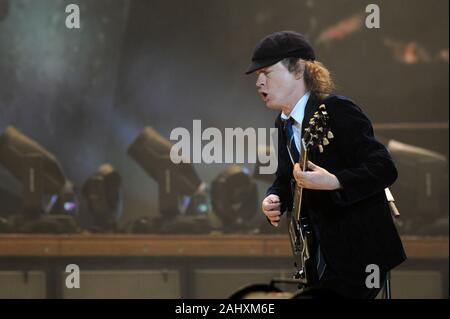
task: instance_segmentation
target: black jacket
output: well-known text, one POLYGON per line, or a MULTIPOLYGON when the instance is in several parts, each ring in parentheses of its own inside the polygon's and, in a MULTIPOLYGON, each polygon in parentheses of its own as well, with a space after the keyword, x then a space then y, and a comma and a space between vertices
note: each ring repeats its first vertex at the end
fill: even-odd
MULTIPOLYGON (((336 175, 344 189, 332 191, 305 190, 302 207, 318 230, 320 235, 320 246, 327 262, 331 268, 346 280, 360 284, 369 275, 365 271, 368 264, 377 264, 381 271, 388 271, 403 262, 406 258, 400 238, 393 222, 385 195, 384 189, 394 183, 397 177, 397 171, 391 157, 385 147, 375 139, 371 122, 358 106, 345 97, 333 95, 321 101, 311 96, 308 101, 302 126, 302 131, 307 127, 309 120, 320 104, 325 104, 329 115, 329 124, 334 136, 321 154, 316 148, 309 153, 309 160, 336 175)), ((276 120, 275 125, 278 129, 278 167, 275 181, 266 194, 277 194, 281 198, 283 212, 292 207, 292 193, 290 187, 293 167, 286 148, 286 139, 283 132, 280 114, 276 120)))

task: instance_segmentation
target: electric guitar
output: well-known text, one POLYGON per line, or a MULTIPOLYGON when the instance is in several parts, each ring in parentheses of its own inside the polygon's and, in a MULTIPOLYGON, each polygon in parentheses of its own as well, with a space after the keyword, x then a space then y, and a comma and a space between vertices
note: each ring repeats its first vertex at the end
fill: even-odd
MULTIPOLYGON (((292 181, 293 195, 293 205, 292 210, 287 212, 288 229, 294 260, 295 271, 294 278, 304 287, 310 286, 318 281, 318 277, 316 261, 316 251, 312 226, 307 215, 302 214, 302 204, 303 188, 298 185, 295 180, 292 181)), ((309 127, 304 130, 303 138, 301 140, 301 153, 300 162, 302 171, 307 171, 308 154, 312 149, 317 148, 321 154, 324 150, 324 147, 329 144, 329 140, 333 138, 333 134, 329 128, 328 123, 329 117, 326 110, 326 106, 322 104, 309 122, 309 127)))

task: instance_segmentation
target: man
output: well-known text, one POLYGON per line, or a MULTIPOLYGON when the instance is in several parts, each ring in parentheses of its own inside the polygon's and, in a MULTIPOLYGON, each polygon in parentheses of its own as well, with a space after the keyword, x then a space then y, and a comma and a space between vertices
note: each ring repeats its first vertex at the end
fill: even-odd
POLYGON ((262 203, 262 210, 272 225, 278 226, 282 213, 292 208, 293 197, 290 184, 293 177, 304 190, 301 213, 309 216, 318 245, 316 261, 319 280, 315 286, 333 291, 346 298, 375 298, 383 284, 386 273, 406 259, 402 244, 392 219, 384 191, 398 178, 396 168, 386 148, 375 139, 371 122, 358 106, 346 97, 331 94, 333 86, 329 71, 316 59, 314 50, 301 34, 290 31, 272 33, 262 39, 255 49, 247 74, 256 72, 257 77, 256 84, 258 92, 268 108, 281 112, 274 123, 278 130, 278 167, 275 180, 262 203), (321 153, 316 148, 309 152, 308 171, 304 172, 298 164, 301 138, 310 119, 321 104, 325 104, 329 117, 329 125, 334 137, 321 153), (366 287, 369 265, 378 265, 381 275, 379 286, 374 288, 366 287))

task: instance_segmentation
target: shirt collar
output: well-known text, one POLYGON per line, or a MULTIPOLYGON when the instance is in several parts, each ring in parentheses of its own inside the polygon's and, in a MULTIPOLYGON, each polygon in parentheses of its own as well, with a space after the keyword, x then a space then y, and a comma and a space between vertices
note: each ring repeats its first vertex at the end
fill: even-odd
POLYGON ((287 120, 291 117, 298 123, 302 123, 302 122, 304 115, 305 108, 309 98, 310 94, 309 90, 308 92, 304 94, 296 104, 293 109, 289 115, 285 115, 284 113, 281 113, 281 117, 283 120, 287 120))

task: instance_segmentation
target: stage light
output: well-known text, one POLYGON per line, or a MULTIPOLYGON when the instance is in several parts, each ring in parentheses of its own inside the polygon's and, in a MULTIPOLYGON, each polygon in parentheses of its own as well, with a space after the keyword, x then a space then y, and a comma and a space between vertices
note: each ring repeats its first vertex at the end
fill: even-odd
POLYGON ((82 188, 82 192, 87 204, 90 215, 92 219, 93 226, 92 231, 101 232, 117 231, 117 224, 122 214, 123 206, 123 194, 120 175, 111 164, 106 163, 100 166, 96 172, 85 182, 82 188))
POLYGON ((191 196, 197 193, 202 185, 201 181, 192 165, 187 163, 182 163, 176 164, 171 161, 170 154, 172 143, 161 135, 151 127, 146 127, 142 132, 128 148, 128 153, 144 170, 151 177, 158 183, 159 189, 159 210, 162 218, 167 219, 172 219, 179 215, 181 211, 184 196, 191 196))
POLYGON ((448 159, 443 155, 430 150, 392 140, 388 142, 388 148, 395 162, 398 172, 398 179, 391 189, 399 210, 402 217, 397 222, 399 227, 399 231, 404 234, 425 235, 448 235, 448 202, 448 159))
POLYGON ((252 179, 247 169, 238 165, 232 165, 219 174, 214 180, 211 185, 211 199, 213 211, 222 221, 223 225, 223 230, 228 231, 244 230, 249 226, 250 220, 254 218, 258 209, 258 197, 256 184, 252 179))
POLYGON ((61 189, 56 195, 52 195, 50 199, 49 204, 45 210, 45 214, 58 215, 56 214, 65 215, 69 215, 75 217, 78 213, 78 201, 76 192, 73 184, 70 180, 66 180, 64 185, 61 189))
POLYGON ((3 168, 0 164, 0 199, 1 207, 0 216, 7 218, 12 215, 22 212, 23 208, 23 197, 21 194, 21 187, 14 177, 8 175, 9 178, 3 179, 2 172, 3 168))
POLYGON ((26 136, 14 127, 11 126, 6 128, 0 138, 0 163, 15 177, 21 182, 23 194, 23 211, 10 217, 11 230, 16 232, 47 233, 60 233, 77 232, 78 228, 73 217, 62 210, 58 210, 58 200, 63 207, 67 195, 64 187, 71 184, 66 180, 61 167, 55 156, 45 149, 35 141, 26 136), (50 202, 45 204, 44 199, 50 195, 50 202))
POLYGON ((26 136, 14 127, 11 126, 6 128, 0 138, 0 163, 14 176, 23 184, 24 208, 25 215, 38 216, 43 213, 43 194, 53 195, 58 193, 65 184, 65 177, 61 167, 54 155, 49 152, 36 142, 26 136))

